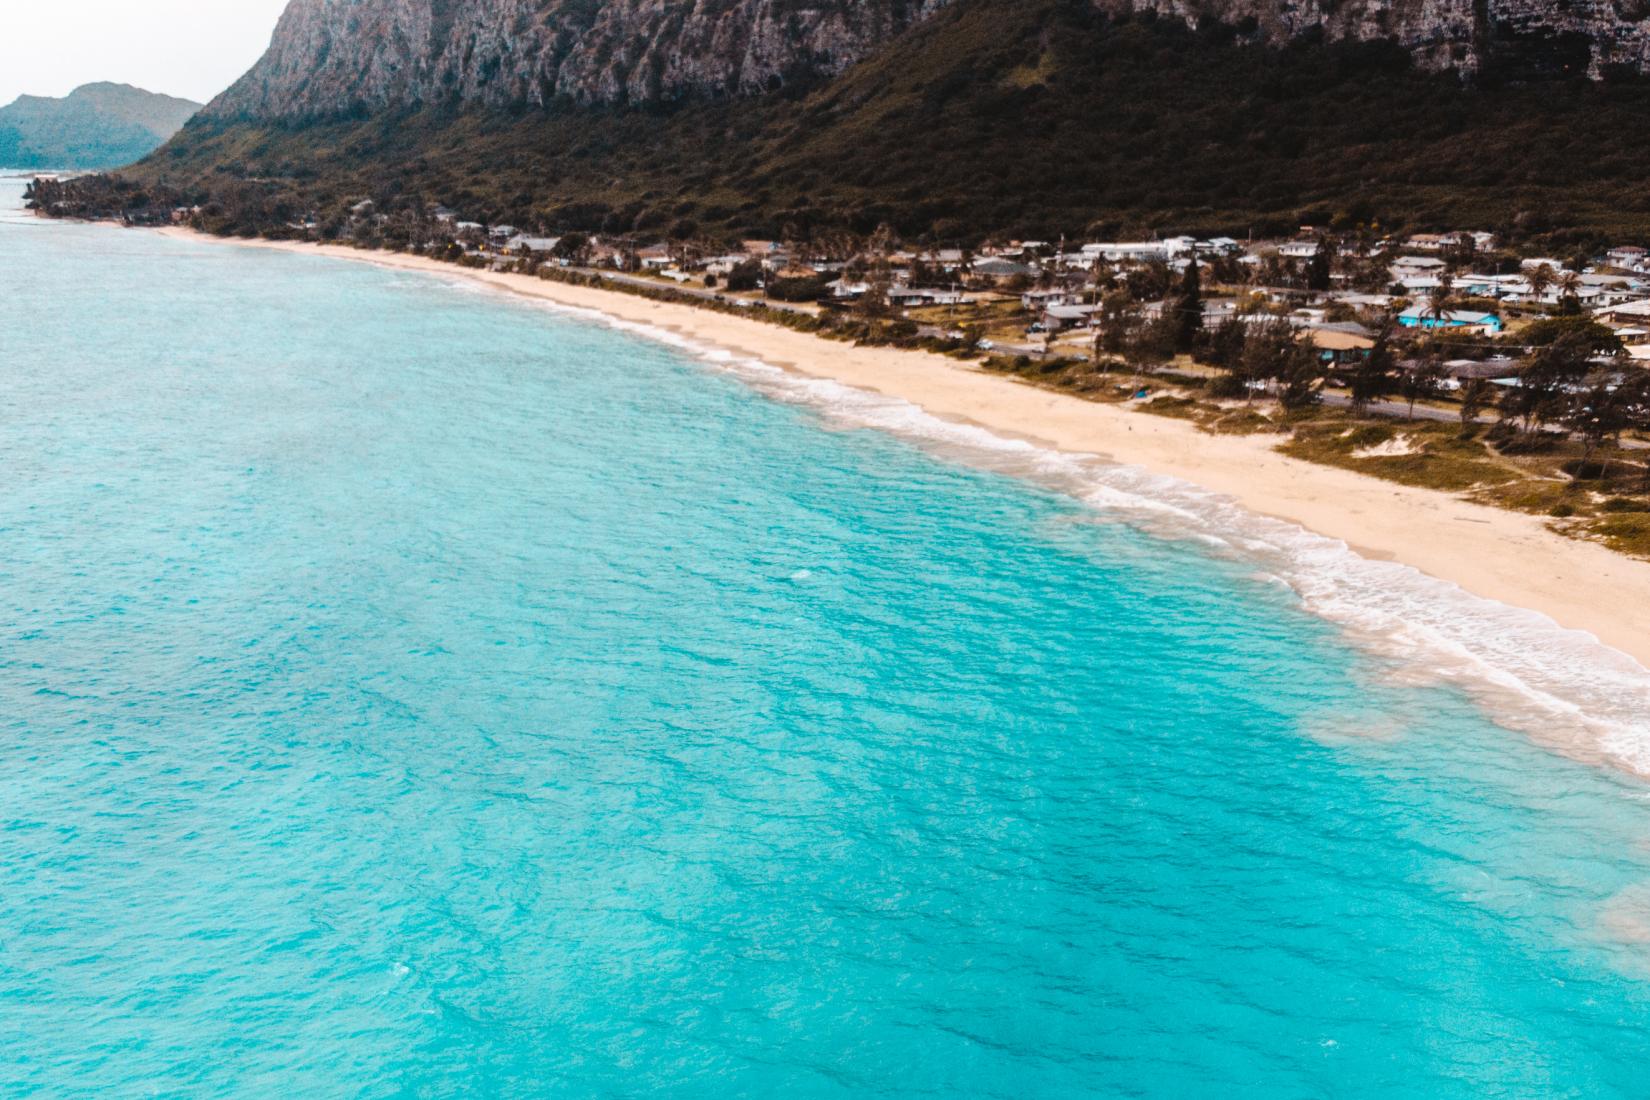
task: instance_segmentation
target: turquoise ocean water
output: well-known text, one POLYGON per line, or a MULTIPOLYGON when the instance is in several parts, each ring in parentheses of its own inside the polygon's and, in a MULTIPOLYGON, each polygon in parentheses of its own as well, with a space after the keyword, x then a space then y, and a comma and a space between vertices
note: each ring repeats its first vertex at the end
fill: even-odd
POLYGON ((913 411, 430 276, 6 215, 0 223, 0 1088, 4 1096, 1041 1097, 1646 1097, 1650 1089, 1650 786, 1627 770, 1645 744, 1643 674, 1581 639, 1136 472, 1074 462, 929 422, 913 411))

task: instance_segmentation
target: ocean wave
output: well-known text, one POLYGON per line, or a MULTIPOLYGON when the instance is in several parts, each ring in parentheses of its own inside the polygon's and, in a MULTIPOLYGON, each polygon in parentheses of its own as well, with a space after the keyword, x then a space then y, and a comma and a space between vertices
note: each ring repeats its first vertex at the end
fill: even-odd
POLYGON ((1650 777, 1650 670, 1586 632, 1565 628, 1544 614, 1481 597, 1403 564, 1366 558, 1341 541, 1314 533, 1296 524, 1251 512, 1234 499, 1168 476, 1090 455, 1060 451, 933 415, 912 402, 787 370, 701 342, 659 326, 617 318, 597 310, 546 302, 551 309, 672 346, 740 379, 769 398, 808 406, 844 427, 882 430, 916 442, 943 457, 1028 480, 1075 497, 1099 514, 1156 536, 1187 542, 1255 564, 1258 577, 1289 587, 1307 611, 1335 624, 1356 644, 1389 659, 1413 678, 1454 683, 1478 701, 1498 724, 1522 732, 1556 752, 1650 777))

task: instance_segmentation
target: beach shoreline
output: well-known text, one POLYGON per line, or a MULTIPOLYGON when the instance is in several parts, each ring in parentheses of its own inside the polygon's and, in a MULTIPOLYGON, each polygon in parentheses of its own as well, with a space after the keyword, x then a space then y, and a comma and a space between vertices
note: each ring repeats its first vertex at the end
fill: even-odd
POLYGON ((467 269, 422 257, 331 245, 224 239, 184 229, 162 229, 170 237, 353 260, 394 269, 455 277, 506 292, 655 329, 793 372, 908 402, 934 416, 1069 454, 1091 455, 1165 475, 1232 499, 1249 512, 1275 518, 1340 542, 1367 559, 1400 563, 1477 596, 1539 613, 1567 629, 1581 631, 1650 669, 1650 563, 1551 532, 1539 517, 1490 508, 1434 490, 1409 487, 1279 454, 1272 437, 1211 435, 1188 423, 1045 390, 930 352, 850 345, 749 318, 605 289, 577 286, 524 275, 467 269))

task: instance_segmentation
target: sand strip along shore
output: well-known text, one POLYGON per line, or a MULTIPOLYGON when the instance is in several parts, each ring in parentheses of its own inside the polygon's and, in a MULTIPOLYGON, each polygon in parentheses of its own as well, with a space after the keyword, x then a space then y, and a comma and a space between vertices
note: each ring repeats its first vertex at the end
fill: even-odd
POLYGON ((1482 597, 1540 612, 1567 628, 1584 631, 1650 668, 1650 564, 1548 531, 1540 518, 1474 504, 1438 491, 1409 487, 1277 454, 1273 437, 1212 436, 1182 422, 1036 388, 940 355, 879 347, 856 347, 747 318, 600 289, 578 287, 522 275, 470 270, 421 257, 307 243, 236 241, 171 228, 169 236, 326 256, 468 280, 552 303, 593 310, 623 321, 658 326, 699 342, 791 370, 909 401, 934 415, 1069 452, 1097 455, 1171 476, 1231 497, 1249 509, 1345 542, 1366 557, 1398 561, 1482 597))

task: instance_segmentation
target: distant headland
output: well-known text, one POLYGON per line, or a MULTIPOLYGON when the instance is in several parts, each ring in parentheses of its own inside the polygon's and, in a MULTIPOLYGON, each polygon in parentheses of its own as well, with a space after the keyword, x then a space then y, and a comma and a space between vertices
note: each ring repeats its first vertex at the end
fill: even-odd
POLYGON ((21 169, 104 169, 118 167, 140 160, 173 136, 202 106, 197 103, 121 84, 95 83, 84 85, 62 98, 23 95, 0 111, 0 166, 21 169))

